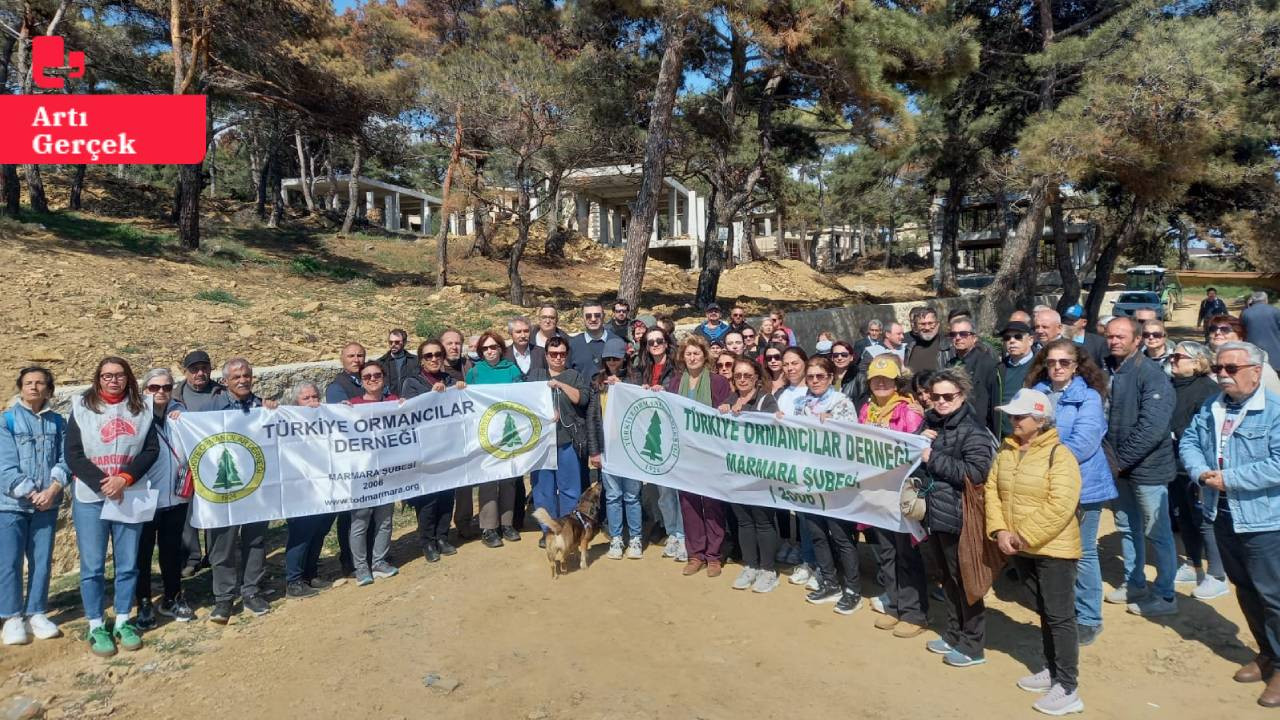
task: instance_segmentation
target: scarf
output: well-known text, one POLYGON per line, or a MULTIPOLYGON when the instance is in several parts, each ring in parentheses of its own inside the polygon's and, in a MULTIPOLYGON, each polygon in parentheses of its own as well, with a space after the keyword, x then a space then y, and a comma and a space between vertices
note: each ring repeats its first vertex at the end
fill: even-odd
POLYGON ((898 405, 905 403, 910 404, 912 400, 901 395, 895 390, 894 394, 880 405, 873 396, 866 406, 867 411, 865 423, 886 428, 890 427, 891 416, 898 405))
POLYGON ((107 404, 112 405, 120 403, 124 400, 126 395, 124 392, 117 395, 112 395, 100 390, 99 393, 99 397, 107 404))
POLYGON ((690 393, 691 387, 691 376, 687 371, 682 374, 679 386, 679 395, 692 399, 701 404, 708 405, 712 405, 711 386, 711 381, 709 377, 709 373, 704 366, 700 376, 700 379, 693 391, 692 396, 690 393))
POLYGON ((816 415, 824 411, 828 407, 833 396, 839 393, 830 385, 825 393, 820 396, 815 396, 811 392, 807 392, 795 401, 795 414, 800 415, 804 414, 811 415, 816 415))

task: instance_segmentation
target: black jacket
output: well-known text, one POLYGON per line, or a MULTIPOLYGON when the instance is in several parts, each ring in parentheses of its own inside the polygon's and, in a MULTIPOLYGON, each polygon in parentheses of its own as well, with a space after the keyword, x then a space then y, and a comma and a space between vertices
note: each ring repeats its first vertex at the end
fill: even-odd
POLYGON ((939 435, 932 442, 930 459, 924 467, 934 484, 926 495, 926 514, 924 526, 932 532, 961 533, 963 526, 963 492, 966 479, 977 487, 984 483, 996 452, 996 441, 984 424, 978 421, 973 410, 966 404, 950 415, 944 417, 931 410, 925 414, 925 429, 935 430, 939 435))
MULTIPOLYGON (((570 366, 554 378, 577 389, 580 397, 578 404, 572 402, 566 394, 557 390, 553 392, 553 398, 559 417, 557 424, 557 445, 563 445, 570 442, 580 454, 588 449, 588 416, 587 411, 592 392, 589 379, 583 376, 570 366)), ((526 382, 546 382, 553 379, 548 369, 530 370, 526 377, 526 382)))
POLYGON ((972 379, 973 391, 967 399, 975 412, 975 419, 994 432, 999 431, 999 422, 994 409, 1001 396, 999 372, 996 359, 987 351, 986 347, 979 343, 962 358, 954 358, 950 361, 949 366, 963 366, 972 379))
POLYGON ((1176 440, 1180 440, 1191 421, 1208 399, 1220 393, 1220 386, 1208 375, 1198 375, 1190 377, 1175 377, 1170 380, 1175 392, 1175 405, 1169 426, 1176 440))
POLYGON ((386 375, 386 386, 392 393, 401 388, 405 379, 419 373, 418 357, 414 354, 406 351, 398 358, 393 358, 389 352, 376 359, 382 366, 386 375))
MULTIPOLYGON (((435 382, 430 381, 420 372, 404 379, 399 390, 399 397, 406 399, 412 398, 430 392, 435 382)), ((455 385, 456 378, 450 373, 442 373, 441 379, 446 388, 455 385)))
POLYGON ((1109 399, 1107 439, 1115 452, 1120 479, 1143 485, 1164 485, 1174 480, 1176 466, 1169 424, 1175 405, 1175 394, 1170 380, 1157 363, 1147 358, 1140 352, 1136 352, 1113 370, 1109 399))
MULTIPOLYGON (((544 348, 539 347, 530 342, 529 346, 530 362, 529 370, 525 374, 534 370, 541 369, 545 370, 547 366, 544 348)), ((512 345, 506 349, 504 357, 512 362, 517 364, 512 345)))

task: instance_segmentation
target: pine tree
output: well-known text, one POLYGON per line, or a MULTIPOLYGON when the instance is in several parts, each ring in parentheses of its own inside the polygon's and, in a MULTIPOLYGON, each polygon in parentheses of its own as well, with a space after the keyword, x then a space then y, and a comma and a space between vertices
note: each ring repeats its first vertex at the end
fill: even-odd
POLYGON ((217 477, 212 487, 217 490, 226 491, 243 485, 230 452, 224 449, 222 454, 219 460, 217 477))
POLYGON ((523 440, 519 433, 512 415, 506 414, 503 430, 503 437, 499 443, 499 447, 506 448, 517 448, 523 445, 523 440))
POLYGON ((661 438, 661 423, 656 410, 651 416, 643 447, 641 454, 656 463, 661 461, 663 456, 661 438))

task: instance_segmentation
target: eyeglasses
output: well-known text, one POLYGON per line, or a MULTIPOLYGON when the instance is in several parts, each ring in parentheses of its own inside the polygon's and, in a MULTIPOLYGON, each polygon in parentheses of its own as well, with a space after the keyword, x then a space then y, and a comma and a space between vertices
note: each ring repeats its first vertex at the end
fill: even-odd
POLYGON ((603 317, 603 313, 601 312, 599 313, 584 313, 584 318, 589 319, 598 319, 603 317))
POLYGON ((834 352, 830 353, 832 358, 843 358, 850 357, 850 353, 842 351, 838 352, 834 352))
POLYGON ((1162 339, 1166 337, 1166 334, 1162 332, 1143 332, 1140 336, 1144 339, 1162 339))
POLYGON ((1009 333, 1002 336, 1003 341, 1007 342, 1011 340, 1016 341, 1022 341, 1026 334, 1019 332, 1014 333, 1009 333))
POLYGON ((647 342, 648 346, 652 347, 656 347, 665 346, 668 342, 664 339, 660 338, 655 338, 657 339, 652 339, 647 342))
POLYGON ((1049 358, 1045 360, 1045 364, 1047 367, 1068 368, 1076 364, 1076 361, 1072 359, 1054 358, 1049 358))
POLYGON ((562 351, 548 351, 545 353, 548 358, 562 358, 566 356, 568 352, 562 351))
POLYGON ((1211 371, 1215 374, 1221 374, 1225 371, 1227 375, 1234 376, 1242 369, 1250 367, 1256 367, 1259 365, 1254 363, 1238 364, 1215 364, 1210 366, 1211 371))
POLYGON ((169 392, 173 391, 174 385, 171 383, 167 384, 150 384, 146 386, 147 391, 152 393, 169 392))
POLYGON ((975 333, 971 331, 953 331, 948 333, 948 337, 952 339, 962 338, 967 338, 971 337, 975 335, 975 333))
POLYGON ((731 362, 726 362, 724 363, 717 363, 716 366, 717 369, 731 369, 735 363, 731 362))
POLYGON ((823 373, 812 373, 806 374, 806 380, 823 380, 828 378, 830 376, 825 372, 823 373))
POLYGON ((361 377, 362 380, 380 380, 384 378, 384 374, 380 372, 378 373, 362 374, 361 377))
POLYGON ((731 317, 736 318, 740 318, 744 317, 744 313, 736 312, 732 313, 731 312, 731 317))
POLYGON ((128 376, 124 373, 100 373, 99 378, 104 381, 124 381, 128 376))
POLYGON ((497 350, 501 350, 501 346, 494 344, 487 344, 481 347, 481 351, 497 350))
POLYGON ((421 354, 421 358, 430 359, 442 359, 445 357, 445 353, 441 352, 425 352, 421 354))
POLYGON ((1209 334, 1229 334, 1234 332, 1234 327, 1230 325, 1214 325, 1209 327, 1209 334))
POLYGON ((951 402, 960 397, 961 397, 962 393, 943 393, 931 392, 930 395, 931 399, 935 402, 951 402))
POLYGON ((556 320, 559 316, 554 314, 548 315, 544 314, 539 316, 539 320, 556 320))

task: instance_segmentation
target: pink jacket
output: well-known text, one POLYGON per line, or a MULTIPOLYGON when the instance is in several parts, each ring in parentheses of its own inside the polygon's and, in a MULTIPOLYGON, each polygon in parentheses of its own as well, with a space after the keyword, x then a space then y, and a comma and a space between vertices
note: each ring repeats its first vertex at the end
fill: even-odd
MULTIPOLYGON (((909 433, 914 433, 918 432, 924 421, 923 415, 911 407, 911 403, 901 402, 891 411, 889 429, 909 433)), ((859 421, 863 424, 867 423, 869 403, 863 405, 859 412, 859 421)))

